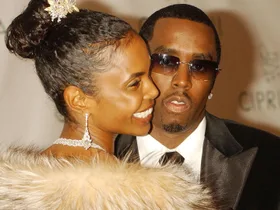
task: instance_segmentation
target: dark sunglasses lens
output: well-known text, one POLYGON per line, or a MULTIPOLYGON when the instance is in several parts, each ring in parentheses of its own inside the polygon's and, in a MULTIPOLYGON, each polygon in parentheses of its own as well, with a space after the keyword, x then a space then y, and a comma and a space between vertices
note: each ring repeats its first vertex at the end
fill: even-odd
POLYGON ((219 65, 215 62, 206 60, 194 60, 189 63, 189 70, 190 70, 192 75, 195 79, 204 80, 213 80, 217 72, 218 66, 219 65))
POLYGON ((166 75, 172 75, 177 71, 179 64, 180 60, 177 57, 164 54, 154 54, 151 56, 152 62, 151 68, 152 72, 153 72, 166 75))

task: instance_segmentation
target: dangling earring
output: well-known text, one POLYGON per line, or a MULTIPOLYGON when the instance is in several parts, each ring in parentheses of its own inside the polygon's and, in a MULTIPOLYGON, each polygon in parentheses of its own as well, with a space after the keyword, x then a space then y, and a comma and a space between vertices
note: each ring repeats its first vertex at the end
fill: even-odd
POLYGON ((84 134, 82 140, 88 142, 92 142, 88 129, 88 119, 89 115, 87 112, 85 115, 85 129, 84 134))
POLYGON ((211 98, 212 100, 213 94, 213 93, 210 93, 208 96, 209 101, 211 98))
POLYGON ((85 115, 85 129, 84 134, 82 140, 71 139, 65 138, 59 138, 52 144, 58 144, 75 147, 82 147, 86 149, 86 150, 90 148, 94 148, 102 150, 105 152, 106 152, 106 150, 100 146, 92 142, 92 140, 89 133, 88 124, 88 120, 89 116, 87 112, 85 115))

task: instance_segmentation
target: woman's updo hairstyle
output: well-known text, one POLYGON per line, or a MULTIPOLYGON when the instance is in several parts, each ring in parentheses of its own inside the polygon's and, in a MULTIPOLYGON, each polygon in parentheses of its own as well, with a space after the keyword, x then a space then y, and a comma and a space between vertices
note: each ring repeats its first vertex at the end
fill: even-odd
POLYGON ((43 0, 35 0, 30 2, 28 6, 24 12, 14 19, 10 26, 8 27, 6 35, 6 45, 9 50, 14 53, 24 58, 31 58, 31 59, 35 57, 35 49, 45 37, 46 34, 49 28, 52 24, 52 22, 49 14, 43 10, 49 5, 43 0))
POLYGON ((37 73, 43 85, 46 92, 54 101, 59 112, 64 116, 69 119, 69 117, 63 95, 65 88, 71 85, 78 87, 87 94, 94 95, 98 94, 98 89, 94 84, 94 73, 100 73, 110 69, 109 64, 111 63, 113 54, 119 47, 124 46, 129 43, 137 33, 133 30, 129 24, 118 18, 105 13, 87 10, 81 10, 78 12, 73 12, 69 14, 59 22, 56 20, 52 21, 49 13, 45 9, 50 6, 46 0, 31 0, 26 9, 17 17, 13 20, 6 33, 6 45, 9 51, 24 58, 34 59, 37 73))

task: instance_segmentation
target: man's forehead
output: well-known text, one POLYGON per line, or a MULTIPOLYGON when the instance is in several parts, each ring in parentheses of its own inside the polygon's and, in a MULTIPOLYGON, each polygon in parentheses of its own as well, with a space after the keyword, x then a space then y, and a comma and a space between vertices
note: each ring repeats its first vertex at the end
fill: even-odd
POLYGON ((180 28, 186 28, 190 27, 194 25, 201 25, 208 26, 203 23, 202 23, 195 21, 187 19, 179 18, 165 17, 157 20, 154 26, 154 31, 157 30, 163 30, 167 28, 177 28, 178 25, 179 27, 180 28))
POLYGON ((184 36, 189 33, 193 32, 198 33, 205 34, 205 36, 210 35, 214 36, 214 32, 212 28, 209 26, 203 23, 198 22, 186 19, 172 18, 162 18, 158 20, 157 20, 154 26, 152 40, 155 35, 157 39, 163 38, 162 39, 169 37, 177 37, 184 36))
POLYGON ((184 54, 189 55, 196 54, 200 54, 206 57, 212 54, 212 57, 216 52, 216 48, 215 37, 212 29, 208 26, 204 24, 184 19, 172 18, 161 18, 156 24, 154 28, 154 32, 152 38, 149 42, 149 45, 152 53, 163 53, 176 55, 180 55, 184 54))
POLYGON ((159 40, 152 42, 149 43, 151 51, 151 53, 157 53, 174 55, 181 56, 188 55, 188 56, 192 55, 194 57, 199 57, 203 56, 205 58, 209 58, 213 56, 212 54, 216 52, 215 47, 215 45, 210 45, 203 47, 198 44, 199 45, 186 44, 182 44, 179 42, 162 42, 159 40))

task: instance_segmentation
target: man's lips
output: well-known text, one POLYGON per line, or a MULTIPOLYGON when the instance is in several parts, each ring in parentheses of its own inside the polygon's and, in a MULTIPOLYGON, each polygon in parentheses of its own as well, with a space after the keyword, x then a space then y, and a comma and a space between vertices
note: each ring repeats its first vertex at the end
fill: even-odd
POLYGON ((190 108, 191 104, 191 102, 189 98, 183 95, 173 95, 163 100, 164 107, 165 106, 168 110, 168 111, 176 113, 180 113, 184 112, 190 108))

